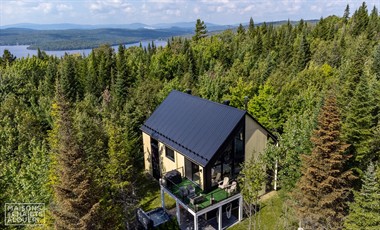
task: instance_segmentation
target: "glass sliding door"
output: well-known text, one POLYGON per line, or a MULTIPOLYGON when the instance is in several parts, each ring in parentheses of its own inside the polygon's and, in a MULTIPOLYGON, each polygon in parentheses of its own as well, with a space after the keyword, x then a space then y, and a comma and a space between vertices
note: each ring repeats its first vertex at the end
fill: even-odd
POLYGON ((196 164, 192 162, 186 158, 185 159, 185 175, 186 177, 199 185, 200 185, 200 180, 199 165, 196 164))

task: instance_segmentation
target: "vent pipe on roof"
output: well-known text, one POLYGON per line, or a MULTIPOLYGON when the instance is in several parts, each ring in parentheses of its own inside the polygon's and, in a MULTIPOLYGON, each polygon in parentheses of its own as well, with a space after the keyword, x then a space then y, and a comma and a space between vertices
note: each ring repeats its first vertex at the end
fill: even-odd
POLYGON ((185 92, 186 93, 191 95, 192 93, 191 89, 186 89, 185 92))
POLYGON ((224 105, 229 105, 230 103, 230 101, 228 100, 226 100, 224 101, 223 102, 224 105))

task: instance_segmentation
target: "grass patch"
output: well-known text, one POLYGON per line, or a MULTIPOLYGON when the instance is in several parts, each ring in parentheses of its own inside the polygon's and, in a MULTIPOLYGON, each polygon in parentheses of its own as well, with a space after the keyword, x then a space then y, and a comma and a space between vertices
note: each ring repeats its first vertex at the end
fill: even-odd
MULTIPOLYGON (((145 211, 148 211, 158 207, 161 207, 161 198, 160 187, 158 181, 157 181, 148 175, 143 175, 139 181, 139 185, 138 196, 142 198, 141 199, 139 203, 141 208, 145 211)), ((165 207, 166 209, 170 209, 175 207, 175 200, 170 197, 166 194, 165 195, 165 207)))
MULTIPOLYGON (((289 206, 286 201, 286 194, 280 190, 279 192, 275 192, 275 194, 270 198, 261 203, 260 211, 258 211, 256 220, 257 222, 257 229, 265 230, 269 230, 276 229, 274 230, 289 229, 297 229, 297 222, 294 214, 292 210, 289 206)), ((249 223, 249 219, 246 217, 243 221, 228 229, 237 230, 244 230, 248 229, 249 223)), ((252 219, 252 223, 254 223, 254 219, 252 219)), ((251 218, 256 218, 252 216, 251 218)))

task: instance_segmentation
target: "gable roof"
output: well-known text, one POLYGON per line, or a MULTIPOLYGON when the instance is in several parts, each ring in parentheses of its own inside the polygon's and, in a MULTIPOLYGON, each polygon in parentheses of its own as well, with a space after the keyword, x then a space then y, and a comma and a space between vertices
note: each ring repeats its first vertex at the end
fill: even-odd
POLYGON ((217 103, 188 94, 173 90, 146 121, 142 126, 141 130, 156 139, 168 146, 181 153, 196 163, 204 167, 210 160, 241 120, 245 117, 246 111, 241 110, 227 105, 217 103))

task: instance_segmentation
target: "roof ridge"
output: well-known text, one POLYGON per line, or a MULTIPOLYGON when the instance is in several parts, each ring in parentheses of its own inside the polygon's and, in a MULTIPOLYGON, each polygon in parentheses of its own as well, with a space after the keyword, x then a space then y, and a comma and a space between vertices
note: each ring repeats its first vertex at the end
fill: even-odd
POLYGON ((224 107, 228 109, 237 110, 241 112, 245 113, 248 111, 240 109, 232 106, 223 104, 224 103, 217 102, 207 99, 201 97, 196 95, 190 94, 177 90, 173 89, 170 93, 171 94, 172 92, 176 92, 190 97, 193 97, 197 99, 202 100, 208 103, 212 103, 219 106, 224 107))

